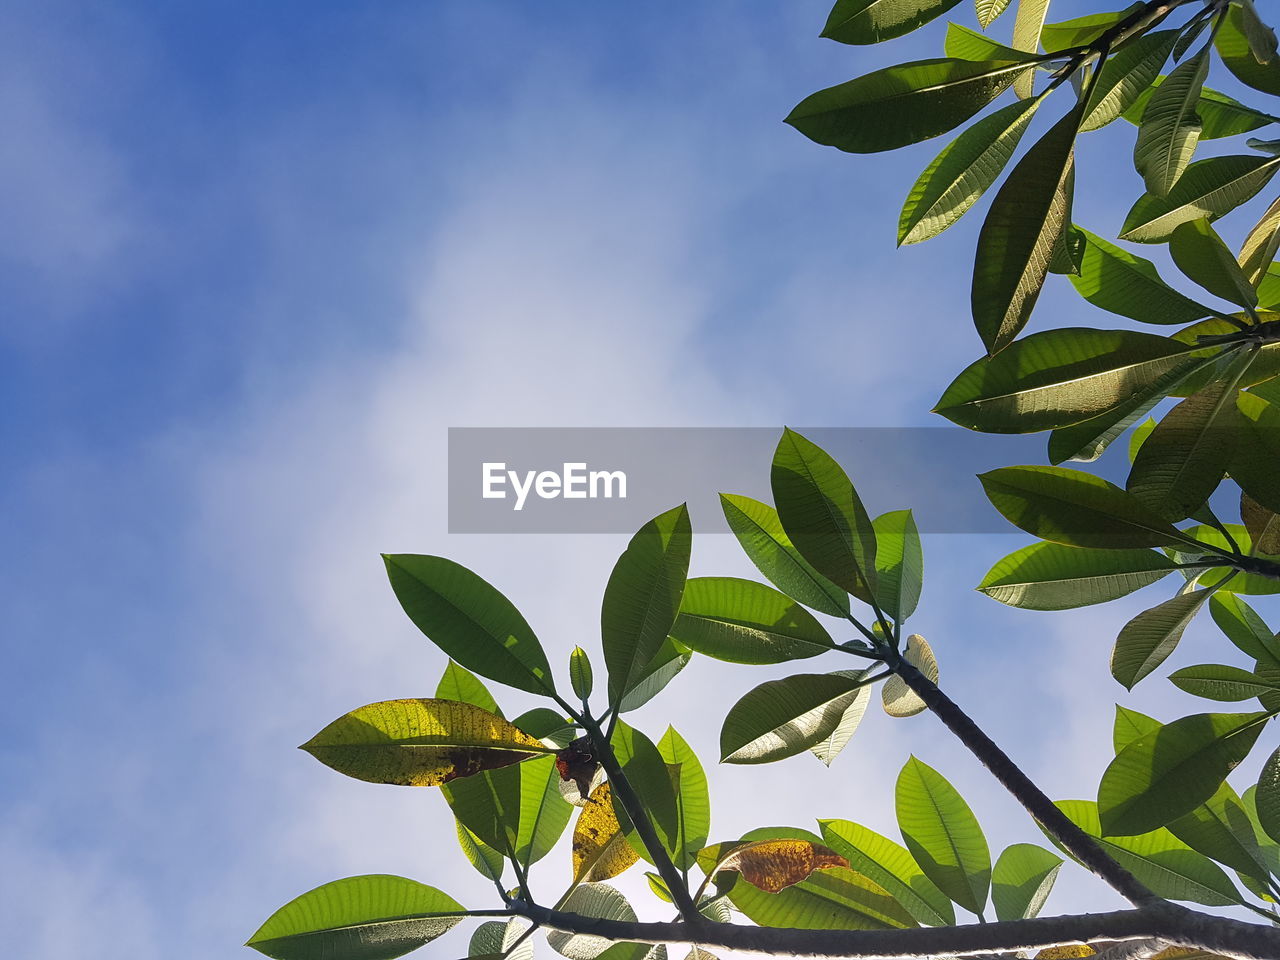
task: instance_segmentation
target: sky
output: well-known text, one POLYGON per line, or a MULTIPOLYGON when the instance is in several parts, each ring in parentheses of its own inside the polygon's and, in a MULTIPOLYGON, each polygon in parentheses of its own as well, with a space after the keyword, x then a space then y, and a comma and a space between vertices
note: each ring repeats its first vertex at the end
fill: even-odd
MULTIPOLYGON (((897 212, 911 182, 943 142, 862 158, 814 146, 780 120, 807 93, 892 62, 940 54, 941 26, 883 48, 849 48, 816 38, 827 11, 820 2, 598 5, 474 2, 94 4, 0 2, 0 511, 9 548, 0 555, 0 597, 6 612, 0 828, 0 908, 11 956, 51 959, 250 956, 239 946, 275 907, 322 882, 359 873, 398 873, 436 885, 476 908, 491 906, 491 892, 457 852, 443 801, 431 791, 368 785, 340 777, 293 748, 331 720, 365 702, 431 694, 446 660, 403 616, 384 578, 380 552, 445 554, 502 588, 537 630, 557 670, 575 643, 598 652, 599 597, 625 536, 447 534, 445 438, 449 426, 939 426, 929 409, 951 377, 981 352, 967 310, 976 215, 926 246, 894 249, 897 212)), ((927 538, 925 599, 912 628, 931 639, 948 688, 1055 797, 1091 797, 1108 753, 1116 686, 1105 665, 1116 629, 1168 585, 1104 607, 1051 616, 1006 609, 971 590, 989 565, 1025 541, 1016 535, 927 538)), ((786 670, 696 662, 633 722, 656 738, 672 722, 697 749, 712 776, 713 840, 759 826, 848 817, 893 836, 893 780, 911 752, 942 770, 971 801, 997 851, 1011 841, 1043 842, 1034 826, 926 716, 898 721, 874 712, 830 771, 805 755, 762 770, 715 765, 719 719, 742 692, 786 670)), ((1114 124, 1083 150, 1076 221, 1111 237, 1140 186, 1127 161, 1133 129, 1114 124)), ((1055 277, 1034 325, 1125 325, 1095 312, 1055 277)), ((694 545, 693 575, 753 575, 732 537, 704 535, 694 545)), ((1116 901, 1079 870, 1064 875, 1049 909, 1090 909, 1116 901)), ((1122 702, 1167 719, 1193 710, 1156 677, 1122 702)), ((1200 624, 1177 659, 1200 662, 1222 648, 1200 624)), ((547 858, 548 888, 567 878, 567 848, 547 858)), ((456 932, 421 955, 456 958, 466 945, 456 932)), ((523 693, 502 692, 509 716, 534 704, 523 693)), ((1058 0, 1062 18, 1088 7, 1058 0)))

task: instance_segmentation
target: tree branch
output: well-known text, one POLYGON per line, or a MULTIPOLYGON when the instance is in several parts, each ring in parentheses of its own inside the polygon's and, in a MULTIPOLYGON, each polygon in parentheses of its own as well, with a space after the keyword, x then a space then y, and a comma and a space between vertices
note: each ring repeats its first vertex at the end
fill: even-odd
POLYGON ((894 652, 887 663, 1042 826, 1073 856, 1133 904, 1140 907, 1164 903, 1128 871, 1106 854, 1097 841, 1069 819, 977 725, 963 710, 926 677, 894 652))
POLYGON ((550 929, 598 936, 616 942, 679 943, 776 955, 894 960, 943 956, 965 956, 997 951, 1032 950, 1075 943, 1162 940, 1171 945, 1220 953, 1244 960, 1277 960, 1280 956, 1280 929, 1196 912, 1162 901, 1154 906, 1131 910, 935 928, 929 927, 883 930, 816 930, 715 923, 706 924, 629 922, 586 917, 519 902, 510 909, 550 929))

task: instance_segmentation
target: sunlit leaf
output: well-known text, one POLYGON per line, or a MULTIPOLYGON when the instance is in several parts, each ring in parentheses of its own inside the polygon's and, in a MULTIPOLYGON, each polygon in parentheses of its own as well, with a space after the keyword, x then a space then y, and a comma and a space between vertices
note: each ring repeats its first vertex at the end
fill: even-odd
POLYGON ((1147 243, 1165 242, 1180 224, 1202 218, 1213 221, 1251 199, 1265 186, 1280 168, 1280 158, 1254 155, 1231 155, 1203 159, 1190 164, 1165 197, 1149 192, 1138 199, 1127 215, 1122 228, 1121 239, 1147 243))
POLYGON ((651 663, 667 638, 680 606, 691 551, 692 533, 687 509, 682 505, 647 522, 632 539, 614 567, 605 590, 601 618, 604 657, 609 675, 609 700, 614 705, 645 676, 651 663))
POLYGON ((1210 613, 1213 620, 1232 643, 1253 659, 1280 667, 1280 640, 1261 618, 1246 602, 1231 594, 1217 593, 1210 601, 1210 613))
POLYGON ((435 786, 550 752, 542 743, 501 718, 471 704, 435 699, 409 699, 378 702, 359 708, 332 722, 301 747, 326 765, 349 776, 370 782, 417 786, 435 786))
POLYGON ((362 875, 328 883, 299 896, 275 911, 246 944, 275 960, 325 960, 338 956, 352 960, 393 960, 449 931, 467 913, 457 901, 435 888, 408 879, 389 875, 362 875))
POLYGON ((1004 921, 1037 917, 1048 897, 1063 862, 1061 858, 1034 844, 1019 843, 1006 848, 997 860, 992 873, 992 899, 998 921, 1004 921))
POLYGON ((1155 669, 1173 652, 1190 622, 1213 593, 1215 588, 1211 587, 1181 593, 1135 616, 1122 629, 1116 640, 1110 663, 1112 675, 1129 690, 1155 669))
POLYGON ((1145 107, 1134 150, 1134 164, 1150 193, 1165 198, 1188 166, 1198 141, 1201 123, 1195 111, 1208 70, 1209 56, 1207 47, 1177 66, 1155 91, 1145 107))
POLYGON ((1242 802, 1232 787, 1225 781, 1207 801, 1168 825, 1170 832, 1196 851, 1236 870, 1242 879, 1249 878, 1265 887, 1268 883, 1266 860, 1242 802))
POLYGON ((383 555, 392 588, 406 613, 419 629, 456 662, 485 677, 535 694, 554 693, 554 685, 543 648, 524 618, 505 596, 467 568, 441 557, 412 555, 383 555))
POLYGON ((873 521, 877 550, 875 561, 876 569, 876 590, 881 610, 892 620, 899 623, 909 618, 916 608, 922 587, 923 569, 923 554, 918 530, 910 509, 883 514, 873 521))
MULTIPOLYGON (((636 943, 615 943, 602 937, 584 933, 568 933, 553 930, 547 932, 547 943, 558 953, 570 960, 642 960, 653 949, 651 945, 636 943)), ((572 892, 562 905, 564 911, 584 916, 617 921, 636 922, 636 914, 619 891, 604 883, 582 883, 572 892)))
POLYGON ((1080 471, 1044 466, 1016 466, 997 469, 978 476, 988 497, 996 508, 1015 526, 1043 539, 1066 545, 1110 549, 1127 549, 1182 543, 1185 538, 1178 530, 1132 495, 1099 477, 1080 471))
POLYGON ((822 37, 849 44, 873 44, 905 35, 937 17, 957 4, 960 0, 837 0, 821 33, 822 37))
POLYGON ((1067 20, 1043 25, 1040 38, 1045 50, 1050 51, 1064 50, 1073 47, 1089 45, 1108 29, 1114 26, 1138 9, 1141 4, 1134 4, 1123 10, 1101 12, 1067 20))
POLYGON ((1280 681, 1235 666, 1220 664, 1200 664, 1180 669, 1170 674, 1169 680, 1185 692, 1210 700, 1230 702, 1246 700, 1280 692, 1280 681))
MULTIPOLYGON (((907 684, 901 677, 895 674, 887 679, 881 689, 883 708, 888 715, 899 718, 913 716, 925 710, 927 705, 907 684)), ((939 670, 936 658, 928 642, 920 634, 913 634, 908 637, 902 656, 904 661, 913 666, 931 682, 936 684, 939 677, 939 670)))
POLYGON ((1011 61, 1024 60, 1037 63, 1040 59, 1038 55, 1016 50, 993 39, 989 35, 949 21, 944 43, 944 52, 947 57, 976 61, 987 61, 996 60, 1011 61))
POLYGON ((815 871, 839 867, 849 867, 849 862, 829 848, 806 840, 792 839, 761 840, 739 846, 720 862, 719 869, 723 871, 736 871, 749 883, 767 893, 777 893, 809 878, 815 871))
POLYGON ((671 636, 694 651, 720 660, 739 663, 766 664, 817 656, 834 648, 835 644, 824 627, 796 601, 766 585, 742 579, 725 577, 693 578, 687 582, 679 614, 671 630, 671 636))
POLYGON ((1268 837, 1273 841, 1280 843, 1280 748, 1272 753, 1264 764, 1257 786, 1255 795, 1256 809, 1259 824, 1268 837))
POLYGON ((1117 704, 1113 728, 1113 751, 1117 754, 1133 741, 1150 732, 1159 728, 1161 724, 1153 718, 1137 711, 1129 709, 1117 704))
MULTIPOLYGON (((1049 6, 1049 0, 1018 0, 1012 35, 1012 46, 1018 50, 1034 53, 1038 51, 1041 32, 1049 6)), ((1028 73, 1020 76, 1014 86, 1015 93, 1021 100, 1030 97, 1033 91, 1033 75, 1028 73)))
POLYGON ((1034 69, 1032 62, 972 61, 944 58, 906 63, 884 68, 842 84, 816 92, 797 104, 785 121, 816 142, 849 152, 868 153, 890 150, 938 136, 960 125, 997 97, 1020 76, 1029 76, 1034 69))
POLYGON ((865 875, 889 892, 919 923, 940 926, 954 926, 955 914, 950 899, 924 874, 908 851, 897 843, 861 825, 845 820, 820 820, 823 837, 836 852, 847 859, 851 868, 865 875))
POLYGON ((1085 230, 1077 228, 1085 239, 1079 274, 1068 278, 1078 293, 1087 301, 1103 309, 1142 322, 1158 324, 1179 324, 1190 323, 1209 315, 1214 311, 1199 304, 1170 287, 1162 280, 1153 264, 1085 230))
POLYGON ((1098 805, 1101 828, 1106 836, 1132 836, 1152 831, 1187 813, 1211 798, 1230 771, 1247 756, 1269 715, 1264 712, 1245 714, 1200 714, 1178 719, 1138 738, 1123 749, 1104 772, 1099 786, 1098 805))
POLYGON ((981 914, 986 904, 991 876, 991 861, 985 837, 974 815, 959 793, 934 769, 912 756, 899 774, 896 789, 896 808, 898 821, 906 846, 924 873, 950 898, 975 914, 981 914))
POLYGON ((1227 17, 1215 36, 1215 45, 1223 63, 1232 74, 1244 84, 1262 92, 1280 96, 1280 73, 1275 62, 1263 63, 1258 60, 1250 43, 1250 25, 1240 3, 1232 3, 1228 9, 1227 17))
POLYGON ((710 828, 711 809, 706 775, 694 751, 673 727, 668 727, 657 748, 669 769, 675 771, 677 816, 673 860, 678 869, 686 870, 695 865, 697 852, 706 845, 710 828))
POLYGON ((528 921, 520 917, 513 917, 507 921, 490 921, 483 923, 474 931, 469 945, 468 956, 473 958, 492 957, 500 957, 506 960, 533 960, 534 955, 533 940, 525 935, 529 925, 528 921))
MULTIPOLYGON (((676 792, 668 767, 656 745, 643 733, 622 721, 617 721, 610 742, 617 760, 668 853, 674 856, 679 825, 679 815, 676 792)), ((632 821, 616 792, 612 796, 615 814, 624 831, 629 834, 633 831, 632 821)), ((637 852, 647 858, 647 852, 637 847, 637 852)), ((634 847, 637 841, 632 837, 634 847)))
POLYGON ((1149 32, 1125 45, 1107 58, 1092 90, 1081 128, 1082 132, 1101 128, 1119 117, 1155 79, 1178 38, 1179 30, 1149 32))
POLYGON ((1068 185, 1073 167, 1073 146, 1082 118, 1080 106, 1063 117, 1019 160, 995 196, 979 235, 971 298, 974 323, 990 354, 995 354, 1012 342, 1027 322, 1046 277, 1052 253, 1070 219, 1071 197, 1068 185))
POLYGON ((898 244, 918 243, 941 233, 967 212, 996 180, 1012 156, 1040 101, 1028 100, 1007 105, 968 127, 929 164, 912 187, 900 215, 898 229, 898 244))
POLYGON ((1174 570, 1174 563, 1165 555, 1153 550, 1089 550, 1041 541, 1023 548, 997 562, 976 588, 1002 603, 1027 609, 1046 610, 1064 610, 1104 602, 1119 598, 1158 581, 1174 570))
MULTIPOLYGON (((1205 87, 1201 89, 1201 95, 1195 109, 1202 123, 1199 138, 1202 141, 1240 135, 1257 129, 1275 121, 1267 114, 1250 107, 1222 93, 1205 87)), ((1123 114, 1124 118, 1135 125, 1139 124, 1148 102, 1165 78, 1157 77, 1149 88, 1141 93, 1131 106, 1123 114)))
POLYGON ((468 861, 485 877, 496 882, 500 882, 504 871, 504 857, 502 853, 487 845, 459 820, 455 820, 456 834, 461 848, 468 861))
POLYGON ((799 674, 762 684, 746 694, 731 708, 723 724, 720 737, 721 761, 733 763, 767 763, 793 756, 811 748, 825 740, 842 720, 847 709, 853 704, 865 682, 864 673, 857 671, 839 671, 831 674, 799 674))
POLYGON ((1126 403, 1146 399, 1152 386, 1204 349, 1168 338, 1135 331, 1064 328, 1037 333, 1015 342, 994 357, 980 359, 960 373, 939 399, 935 411, 960 426, 989 433, 1028 433, 1061 427, 1096 417, 1126 403))
POLYGON ((848 594, 817 571, 800 554, 784 531, 776 510, 768 505, 744 496, 721 494, 721 501, 727 522, 750 559, 765 577, 787 595, 811 608, 835 617, 846 617, 850 611, 848 594))
POLYGON ((1246 494, 1242 492, 1240 510, 1243 523, 1248 531, 1255 550, 1260 553, 1274 555, 1280 554, 1280 514, 1263 507, 1246 494))
POLYGON ((1214 230, 1206 218, 1180 224, 1172 233, 1169 245, 1174 262, 1184 274, 1213 294, 1232 303, 1249 308, 1257 306, 1257 293, 1230 250, 1214 230))
POLYGON ((866 599, 874 587, 876 544, 872 522, 846 473, 830 455, 795 431, 786 429, 776 449, 771 470, 771 485, 782 525, 795 547, 815 569, 848 592, 866 599))
POLYGON ((1237 406, 1240 413, 1241 434, 1229 467, 1232 476, 1240 486, 1255 502, 1274 512, 1280 512, 1280 470, 1275 469, 1280 460, 1280 409, 1253 393, 1236 393, 1237 406))
MULTIPOLYGON (((838 720, 826 735, 808 748, 811 752, 828 767, 847 745, 857 730, 868 706, 872 695, 872 685, 863 685, 857 689, 852 698, 844 708, 838 720)), ((853 678, 866 678, 867 671, 835 671, 837 675, 853 678)))
POLYGON ((490 692, 476 676, 455 662, 450 661, 437 685, 435 698, 472 704, 499 717, 504 715, 490 692))
POLYGON ((637 709, 648 702, 665 688, 688 664, 692 657, 692 652, 685 646, 669 636, 659 647, 658 651, 641 674, 639 678, 623 696, 617 707, 618 713, 626 713, 637 709))
POLYGON ((609 879, 623 872, 640 859, 628 842, 614 812, 610 786, 607 782, 599 785, 591 794, 589 803, 581 809, 572 834, 572 852, 573 874, 575 881, 600 881, 609 879))
POLYGON ((1265 212, 1246 237, 1242 245, 1238 260, 1240 267, 1248 282, 1256 288, 1262 283, 1267 274, 1269 268, 1280 251, 1280 198, 1277 198, 1265 212))

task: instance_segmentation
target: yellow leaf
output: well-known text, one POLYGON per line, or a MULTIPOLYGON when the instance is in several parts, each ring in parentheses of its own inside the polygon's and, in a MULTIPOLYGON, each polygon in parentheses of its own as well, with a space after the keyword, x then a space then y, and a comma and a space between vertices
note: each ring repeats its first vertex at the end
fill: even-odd
POLYGON ((1073 944, 1047 948, 1036 954, 1036 960, 1074 960, 1094 956, 1096 952, 1092 947, 1082 944, 1073 944))
POLYGON ((583 808, 575 825, 572 842, 573 873, 575 882, 585 881, 595 882, 609 879, 625 871, 638 860, 638 856, 627 841, 614 812, 609 783, 601 784, 592 791, 589 801, 583 808))
POLYGON ((776 893, 806 879, 816 870, 837 867, 849 867, 849 862, 829 848, 803 839, 778 839, 749 843, 735 849, 720 863, 719 870, 736 870, 748 882, 767 893, 776 893))
POLYGON ((451 780, 555 752, 507 721, 473 704, 441 699, 403 699, 368 704, 330 723, 301 748, 332 768, 351 777, 371 782, 413 786, 438 786, 451 780))
MULTIPOLYGON (((899 676, 893 675, 882 685, 882 702, 886 713, 894 717, 908 717, 919 713, 927 708, 924 702, 899 676)), ((914 666, 931 681, 936 683, 939 676, 938 664, 931 648, 923 636, 915 633, 908 637, 903 659, 908 663, 914 666)))

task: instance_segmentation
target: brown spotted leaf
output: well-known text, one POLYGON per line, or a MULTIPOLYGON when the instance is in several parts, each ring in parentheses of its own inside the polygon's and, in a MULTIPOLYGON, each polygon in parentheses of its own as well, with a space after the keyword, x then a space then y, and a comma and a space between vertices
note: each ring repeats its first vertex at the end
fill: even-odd
POLYGON ((573 874, 575 883, 583 881, 595 882, 609 879, 620 874, 638 861, 638 856, 629 843, 617 820, 612 802, 610 785, 606 782, 599 785, 590 795, 590 799, 579 815, 572 837, 573 874))
POLYGON ((1036 955, 1035 960, 1076 960, 1094 956, 1096 952, 1092 947, 1084 944, 1073 944, 1052 947, 1039 951, 1036 955))
POLYGON ((501 767, 554 751, 502 718, 473 704, 441 699, 402 699, 369 704, 349 713, 331 723, 300 747, 328 766, 348 776, 370 782, 414 786, 438 786, 454 779, 501 767))
POLYGON ((849 861, 827 847, 803 839, 775 839, 745 844, 732 852, 721 863, 718 869, 738 871, 747 882, 768 893, 776 893, 806 879, 816 870, 838 867, 849 867, 849 861))

